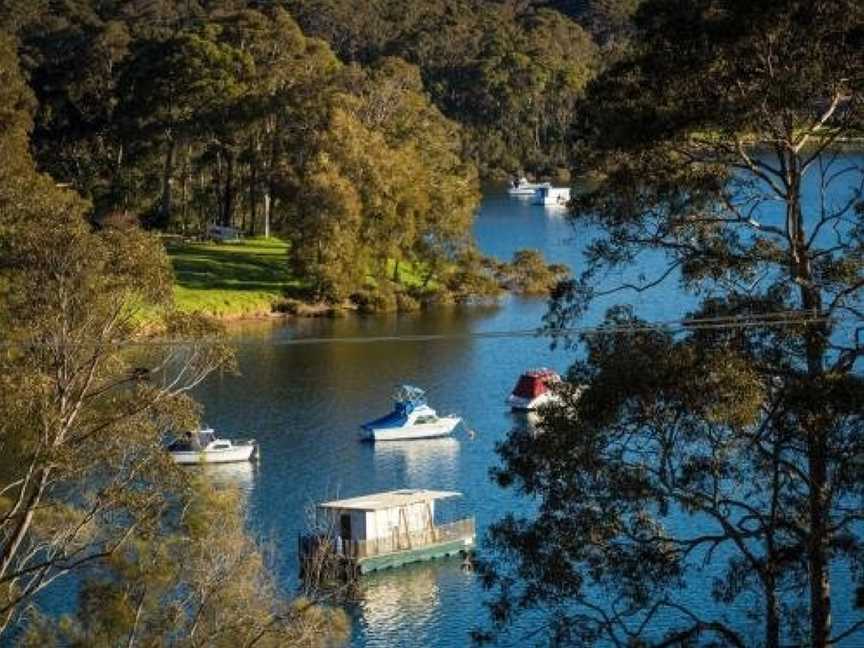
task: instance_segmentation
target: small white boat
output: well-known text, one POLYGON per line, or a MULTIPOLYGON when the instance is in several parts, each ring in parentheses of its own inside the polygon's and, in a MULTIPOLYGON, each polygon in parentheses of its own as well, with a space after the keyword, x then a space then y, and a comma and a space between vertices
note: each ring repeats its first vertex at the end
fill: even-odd
POLYGON ((571 192, 570 188, 557 188, 549 186, 538 188, 535 192, 532 201, 532 205, 553 206, 565 207, 571 198, 571 192))
POLYGON ((557 400, 558 396, 553 387, 562 381, 560 375, 548 368, 540 368, 526 371, 520 377, 511 394, 507 397, 506 402, 513 410, 524 411, 533 411, 546 404, 557 400))
POLYGON ((426 403, 424 392, 420 388, 404 385, 397 388, 393 397, 395 405, 392 412, 383 417, 361 425, 361 436, 364 440, 379 441, 435 438, 449 435, 461 422, 461 418, 454 415, 439 417, 434 409, 430 408, 426 403))
POLYGON ((511 196, 533 196, 538 189, 551 187, 551 183, 531 183, 524 176, 517 179, 512 180, 508 189, 508 194, 511 196))
POLYGON ((235 441, 217 438, 213 429, 209 428, 192 433, 188 433, 186 438, 175 440, 167 448, 175 463, 182 464, 222 463, 246 461, 250 460, 257 450, 257 445, 254 439, 235 441))

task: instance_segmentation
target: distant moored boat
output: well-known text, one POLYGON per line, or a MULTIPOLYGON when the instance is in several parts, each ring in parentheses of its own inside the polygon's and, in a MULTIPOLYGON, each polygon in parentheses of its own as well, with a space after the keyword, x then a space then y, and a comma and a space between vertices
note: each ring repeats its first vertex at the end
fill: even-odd
POLYGON ((558 206, 565 207, 571 198, 571 192, 570 188, 559 188, 548 186, 544 187, 539 187, 535 192, 532 200, 532 204, 546 206, 558 206))
POLYGON ((508 194, 512 196, 533 196, 538 189, 546 187, 551 187, 551 183, 531 183, 524 176, 517 179, 512 180, 508 188, 508 194))

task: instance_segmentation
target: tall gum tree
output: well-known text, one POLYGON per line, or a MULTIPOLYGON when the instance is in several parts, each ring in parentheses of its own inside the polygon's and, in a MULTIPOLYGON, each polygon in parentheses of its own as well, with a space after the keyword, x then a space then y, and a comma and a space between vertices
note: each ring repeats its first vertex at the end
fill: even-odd
POLYGON ((95 232, 86 219, 88 205, 73 193, 56 188, 51 178, 35 173, 27 149, 32 100, 18 68, 13 42, 0 34, 0 148, 6 161, 0 169, 0 386, 0 623, 0 642, 36 595, 67 574, 97 564, 117 551, 131 535, 158 524, 168 505, 168 494, 180 476, 162 449, 162 435, 168 430, 194 426, 197 408, 186 394, 215 368, 231 366, 231 352, 216 339, 219 329, 201 318, 173 313, 170 303, 171 268, 159 240, 135 228, 106 227, 95 232), (144 335, 142 310, 150 307, 154 330, 183 339, 183 345, 137 345, 144 335))
MULTIPOLYGON (((492 530, 492 549, 517 560, 486 574, 500 589, 492 617, 503 625, 517 609, 552 603, 559 613, 550 627, 560 637, 622 642, 661 635, 651 624, 661 610, 677 612, 675 629, 657 642, 665 646, 710 635, 720 644, 753 645, 742 621, 709 607, 686 607, 681 593, 696 562, 710 564, 715 574, 714 598, 727 605, 749 590, 762 602, 765 646, 796 638, 816 648, 860 638, 864 623, 857 613, 836 628, 832 621, 831 568, 842 561, 855 574, 862 557, 861 376, 856 363, 862 352, 852 334, 862 313, 864 231, 861 226, 864 170, 859 153, 842 150, 844 140, 861 136, 864 83, 864 7, 850 0, 753 2, 741 0, 645 1, 636 16, 635 52, 592 82, 575 131, 581 134, 573 155, 581 170, 597 173, 593 188, 575 201, 573 222, 600 234, 587 248, 585 274, 557 289, 546 321, 553 335, 562 336, 596 299, 627 299, 628 293, 668 289, 678 277, 680 290, 702 300, 694 317, 712 318, 719 332, 711 335, 694 325, 681 332, 640 333, 644 324, 617 310, 608 319, 611 340, 582 339, 587 358, 574 366, 571 379, 587 386, 580 399, 572 390, 543 426, 542 440, 534 444, 515 432, 503 446, 499 481, 540 498, 535 520, 507 518, 492 530), (607 271, 636 266, 647 252, 666 260, 655 276, 610 287, 607 271), (737 408, 729 409, 728 393, 738 394, 737 408)), ((843 591, 845 608, 853 606, 854 592, 843 591)))

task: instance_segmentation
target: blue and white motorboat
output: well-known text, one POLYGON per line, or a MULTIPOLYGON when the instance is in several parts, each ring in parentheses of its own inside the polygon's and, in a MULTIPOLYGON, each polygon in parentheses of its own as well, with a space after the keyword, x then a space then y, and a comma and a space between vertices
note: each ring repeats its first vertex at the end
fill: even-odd
POLYGON ((385 416, 361 425, 361 435, 364 440, 374 441, 420 439, 447 436, 461 423, 461 418, 454 415, 439 417, 434 409, 427 405, 424 391, 411 385, 402 385, 397 388, 393 396, 394 410, 385 416))

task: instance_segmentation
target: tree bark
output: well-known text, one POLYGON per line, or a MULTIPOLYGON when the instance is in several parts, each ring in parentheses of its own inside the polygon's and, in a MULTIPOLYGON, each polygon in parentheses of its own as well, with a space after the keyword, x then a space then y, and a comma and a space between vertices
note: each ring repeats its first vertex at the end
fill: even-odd
POLYGON ((263 198, 263 214, 264 238, 270 238, 270 224, 271 200, 269 186, 265 191, 263 198))
POLYGON ((233 177, 234 173, 234 161, 232 152, 225 150, 226 168, 226 177, 223 198, 223 208, 222 225, 226 227, 231 227, 233 211, 234 187, 233 177))
POLYGON ((172 181, 176 143, 173 137, 169 136, 167 143, 163 172, 162 185, 162 197, 160 209, 160 225, 166 229, 170 223, 172 207, 172 181))
MULTIPOLYGON (((807 413, 805 418, 808 459, 809 497, 809 543, 807 557, 809 571, 810 623, 810 645, 814 648, 826 648, 830 637, 831 627, 831 605, 828 554, 829 535, 827 518, 830 505, 828 494, 826 429, 818 417, 807 413)), ((800 200, 802 180, 798 155, 790 155, 788 165, 787 228, 790 236, 792 277, 799 287, 803 309, 814 315, 821 314, 822 302, 819 290, 812 285, 812 267, 808 252, 800 200)), ((828 334, 823 323, 809 324, 805 333, 805 346, 808 378, 813 382, 819 381, 824 373, 824 352, 828 334)))

